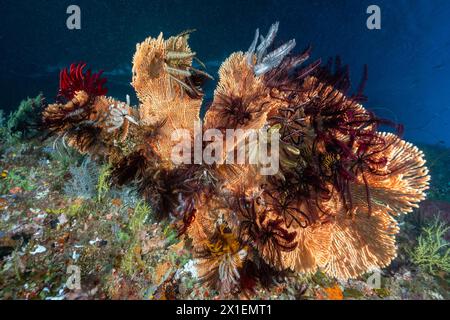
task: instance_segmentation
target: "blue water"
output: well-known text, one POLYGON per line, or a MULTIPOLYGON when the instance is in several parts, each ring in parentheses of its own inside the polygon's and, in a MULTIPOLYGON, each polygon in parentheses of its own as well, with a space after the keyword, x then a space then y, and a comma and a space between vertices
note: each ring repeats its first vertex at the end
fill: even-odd
MULTIPOLYGON (((416 142, 450 145, 450 0, 330 0, 292 1, 268 0, 190 0, 132 0, 72 1, 60 0, 34 1, 0 0, 0 107, 9 110, 16 107, 23 97, 36 95, 42 91, 52 102, 57 91, 59 69, 75 61, 87 61, 94 69, 104 69, 108 78, 109 94, 122 99, 133 91, 129 83, 131 79, 131 60, 137 43, 151 35, 156 36, 161 31, 168 36, 194 27, 199 31, 191 38, 191 45, 208 67, 210 73, 215 74, 222 61, 232 52, 247 49, 258 26, 266 31, 272 22, 280 20, 280 39, 296 38, 299 51, 310 44, 314 45, 313 58, 340 55, 344 62, 349 63, 355 84, 359 81, 364 63, 369 65, 369 81, 365 92, 370 99, 365 105, 382 116, 404 124, 406 138, 416 142), (66 8, 71 4, 78 4, 82 11, 82 29, 73 31, 66 29, 66 8), (367 6, 375 4, 381 8, 382 30, 368 30, 366 26, 367 6)), ((209 100, 214 86, 212 82, 207 88, 209 100)))

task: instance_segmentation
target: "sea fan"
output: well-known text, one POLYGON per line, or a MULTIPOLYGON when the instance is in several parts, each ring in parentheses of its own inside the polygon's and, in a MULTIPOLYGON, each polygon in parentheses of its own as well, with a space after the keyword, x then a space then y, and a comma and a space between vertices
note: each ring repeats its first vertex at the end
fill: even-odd
MULTIPOLYGON (((75 65, 61 73, 60 97, 70 101, 65 104, 49 105, 43 113, 44 122, 52 134, 64 137, 78 150, 106 158, 112 163, 112 181, 118 185, 136 183, 139 191, 154 207, 156 219, 169 219, 180 235, 190 238, 201 279, 226 296, 261 285, 269 286, 273 277, 289 271, 313 273, 319 269, 331 276, 341 279, 355 278, 372 269, 387 266, 396 255, 395 235, 400 231, 395 215, 409 212, 425 198, 429 177, 422 151, 401 139, 402 127, 378 117, 360 104, 366 100, 363 91, 367 78, 367 68, 356 91, 352 94, 348 69, 337 59, 324 66, 318 61, 303 65, 310 56, 310 48, 297 55, 293 52, 296 42, 291 40, 272 51, 279 24, 275 23, 265 37, 260 37, 258 30, 248 52, 233 53, 221 66, 213 101, 207 111, 203 128, 196 130, 203 96, 201 86, 208 74, 191 66, 197 55, 187 45, 191 30, 165 40, 161 34, 156 38, 149 38, 138 45, 133 61, 133 86, 140 101, 138 112, 125 104, 103 96, 106 92, 99 74, 84 73, 85 64, 75 65), (270 176, 261 175, 258 164, 229 165, 225 164, 179 164, 172 162, 172 151, 177 142, 172 139, 175 134, 183 133, 188 145, 205 152, 207 143, 194 144, 207 129, 219 129, 222 133, 229 129, 265 129, 272 134, 279 133, 279 172, 270 176), (381 125, 393 126, 396 134, 378 132, 381 125), (125 119, 130 116, 139 126, 129 126, 125 119)), ((235 141, 227 151, 236 152, 240 141, 235 141)))

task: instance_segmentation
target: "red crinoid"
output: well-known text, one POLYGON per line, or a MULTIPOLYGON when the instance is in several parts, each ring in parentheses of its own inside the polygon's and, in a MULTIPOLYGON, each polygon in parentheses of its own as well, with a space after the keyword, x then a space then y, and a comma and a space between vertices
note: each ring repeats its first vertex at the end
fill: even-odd
POLYGON ((90 69, 85 72, 86 63, 81 63, 77 64, 71 64, 70 69, 63 69, 60 73, 60 88, 58 94, 58 99, 63 100, 69 100, 73 99, 77 91, 84 91, 91 97, 99 96, 107 94, 107 90, 104 86, 107 80, 108 79, 100 77, 104 71, 100 71, 97 73, 92 73, 90 69))

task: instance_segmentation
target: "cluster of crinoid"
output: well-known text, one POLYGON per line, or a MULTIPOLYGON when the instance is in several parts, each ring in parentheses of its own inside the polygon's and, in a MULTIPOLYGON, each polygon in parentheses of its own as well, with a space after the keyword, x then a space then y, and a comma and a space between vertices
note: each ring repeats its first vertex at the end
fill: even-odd
POLYGON ((89 153, 98 156, 114 152, 114 140, 125 141, 130 127, 130 122, 137 124, 133 117, 135 112, 129 105, 129 101, 123 103, 106 96, 107 90, 105 86, 106 78, 102 77, 102 72, 94 73, 90 70, 86 70, 86 63, 73 64, 67 69, 63 69, 60 74, 60 85, 56 103, 50 105, 43 111, 42 124, 43 129, 48 132, 48 136, 55 136, 63 142, 65 146, 70 145, 85 153, 89 153))
POLYGON ((313 71, 307 67, 309 75, 301 81, 285 79, 281 81, 282 85, 267 76, 272 97, 281 101, 281 106, 268 115, 268 124, 279 129, 281 145, 281 173, 269 179, 271 187, 270 195, 276 194, 277 199, 285 199, 288 203, 301 202, 293 206, 305 208, 297 212, 301 219, 291 218, 293 222, 305 227, 334 216, 336 212, 335 208, 326 206, 333 198, 337 198, 350 217, 356 211, 352 185, 363 185, 365 192, 365 200, 368 214, 372 214, 371 183, 373 177, 386 178, 402 168, 393 169, 386 152, 395 144, 394 136, 379 133, 380 125, 389 126, 400 136, 402 132, 402 126, 377 117, 360 104, 364 100, 363 91, 367 76, 367 69, 356 93, 349 95, 350 83, 348 68, 341 65, 338 57, 334 66, 331 59, 327 66, 315 66, 313 71))
MULTIPOLYGON (((133 60, 133 86, 140 101, 137 108, 104 96, 106 92, 100 75, 83 71, 85 66, 75 66, 61 73, 60 95, 64 100, 47 108, 42 115, 50 133, 82 151, 109 161, 113 169, 112 182, 118 185, 134 183, 152 206, 158 218, 171 220, 180 237, 189 237, 200 278, 225 296, 248 291, 259 285, 268 286, 275 276, 289 272, 313 273, 319 269, 331 276, 343 279, 354 278, 370 270, 388 265, 396 255, 395 235, 400 231, 394 215, 410 212, 425 196, 429 178, 422 152, 400 138, 402 128, 376 116, 361 105, 364 100, 362 93, 367 76, 366 71, 358 89, 351 95, 348 71, 338 62, 323 66, 320 61, 304 65, 310 54, 309 49, 298 55, 292 53, 296 43, 294 39, 275 48, 273 44, 279 27, 276 22, 265 36, 261 36, 258 29, 248 52, 235 52, 222 64, 213 100, 205 114, 202 134, 210 128, 220 131, 253 129, 279 135, 279 170, 271 175, 263 175, 258 164, 229 164, 219 161, 213 164, 198 162, 179 164, 170 161, 175 142, 172 134, 183 131, 193 145, 197 138, 196 124, 199 120, 203 95, 201 86, 210 77, 188 44, 190 31, 165 40, 162 34, 139 44, 133 60), (390 126, 395 133, 379 132, 381 126, 390 126)), ((246 138, 245 133, 241 140, 227 144, 227 151, 236 152, 246 138)), ((207 147, 200 143, 201 152, 207 147)))

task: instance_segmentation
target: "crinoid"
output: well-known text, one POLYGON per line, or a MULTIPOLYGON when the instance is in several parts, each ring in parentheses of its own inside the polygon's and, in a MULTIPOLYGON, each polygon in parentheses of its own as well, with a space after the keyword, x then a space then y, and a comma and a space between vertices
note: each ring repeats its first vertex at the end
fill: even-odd
MULTIPOLYGON (((268 264, 273 265, 279 265, 281 258, 281 252, 288 252, 293 250, 297 247, 296 236, 296 232, 288 232, 289 227, 286 224, 281 213, 272 206, 263 204, 261 198, 251 199, 247 199, 242 196, 236 200, 238 204, 238 212, 240 224, 239 227, 239 239, 244 243, 250 245, 255 248, 268 264)), ((286 207, 286 211, 290 210, 286 207)))
POLYGON ((238 240, 233 234, 226 224, 220 224, 207 242, 203 246, 203 248, 199 248, 196 254, 197 258, 201 260, 198 265, 201 279, 213 287, 218 289, 224 295, 239 291, 240 277, 240 271, 247 255, 247 250, 241 246, 238 240))
MULTIPOLYGON (((82 151, 108 160, 112 166, 111 180, 117 184, 136 183, 140 192, 155 210, 157 218, 170 220, 179 235, 190 239, 200 278, 226 297, 272 283, 268 277, 291 272, 314 273, 319 269, 331 276, 341 279, 355 278, 374 268, 386 267, 396 255, 395 235, 400 231, 395 216, 412 210, 425 198, 429 177, 422 151, 400 138, 402 127, 378 117, 363 107, 367 68, 356 91, 352 94, 348 69, 338 59, 322 66, 320 60, 305 65, 310 55, 310 47, 298 55, 294 53, 295 39, 272 49, 279 26, 276 22, 265 37, 257 31, 248 51, 232 53, 220 67, 218 84, 212 101, 205 115, 203 128, 198 129, 203 94, 202 83, 210 78, 188 43, 191 30, 165 40, 162 34, 155 38, 150 37, 138 45, 134 56, 132 85, 140 101, 137 108, 105 96, 104 81, 99 74, 84 72, 85 64, 75 65, 61 73, 60 103, 48 106, 43 113, 43 121, 52 135, 67 138, 70 144, 82 151), (216 142, 225 142, 224 133, 230 130, 265 132, 276 140, 266 139, 269 151, 278 151, 277 172, 263 175, 261 163, 228 164, 221 162, 209 163, 189 153, 181 162, 174 161, 172 157, 180 142, 175 139, 181 137, 183 147, 193 147, 203 155, 210 149, 201 136, 211 128, 222 134, 216 142), (393 127, 396 134, 379 132, 381 125, 393 127)), ((227 153, 236 155, 248 135, 227 145, 227 153)), ((251 153, 260 155, 261 151, 250 144, 251 153)))

